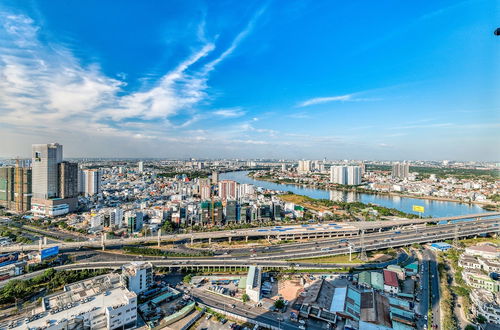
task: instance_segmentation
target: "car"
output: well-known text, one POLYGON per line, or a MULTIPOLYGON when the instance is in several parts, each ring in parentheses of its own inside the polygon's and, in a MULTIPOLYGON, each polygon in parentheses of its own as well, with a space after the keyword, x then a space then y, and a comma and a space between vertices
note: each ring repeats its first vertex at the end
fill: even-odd
POLYGON ((305 325, 301 325, 300 324, 299 329, 305 330, 306 329, 305 325))
POLYGON ((212 317, 212 314, 208 314, 205 319, 208 320, 212 317))
POLYGON ((220 323, 223 324, 227 323, 227 319, 224 318, 220 320, 220 323))
POLYGON ((231 304, 231 308, 235 309, 234 308, 236 307, 235 304, 231 304))

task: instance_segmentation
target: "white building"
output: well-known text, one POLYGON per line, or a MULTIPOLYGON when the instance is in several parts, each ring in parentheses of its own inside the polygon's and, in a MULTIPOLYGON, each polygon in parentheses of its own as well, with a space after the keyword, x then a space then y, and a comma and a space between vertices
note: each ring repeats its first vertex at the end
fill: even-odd
POLYGON ((330 181, 333 183, 345 185, 347 184, 347 167, 343 166, 331 166, 330 171, 330 181))
POLYGON ((99 170, 91 169, 85 169, 87 170, 82 170, 81 175, 81 191, 86 197, 95 195, 101 193, 101 173, 99 170))
POLYGON ((59 188, 58 190, 59 185, 58 164, 62 162, 63 158, 63 146, 57 143, 50 144, 36 144, 32 145, 32 196, 36 199, 46 199, 58 197, 59 188))
POLYGON ((311 160, 299 160, 298 163, 298 170, 297 170, 299 174, 306 174, 310 172, 311 172, 311 160))
POLYGON ((465 249, 465 253, 469 255, 476 256, 478 256, 489 259, 496 259, 500 258, 500 249, 494 245, 490 244, 484 244, 480 245, 477 245, 468 247, 465 249))
POLYGON ((347 184, 350 185, 360 185, 361 183, 361 167, 357 166, 348 166, 347 169, 347 184))
POLYGON ((153 280, 153 276, 152 272, 153 268, 152 264, 149 262, 131 262, 131 263, 122 267, 122 280, 129 290, 139 294, 147 290, 152 284, 153 280))
POLYGON ((143 173, 144 169, 144 165, 143 161, 139 161, 138 164, 138 171, 139 173, 143 173))
POLYGON ((119 274, 107 274, 64 286, 64 291, 45 297, 42 302, 42 306, 33 312, 44 315, 28 324, 22 323, 16 329, 37 328, 51 330, 74 329, 131 329, 136 327, 137 315, 137 295, 122 285, 119 274))
POLYGON ((261 283, 261 269, 255 266, 250 266, 249 269, 247 277, 246 286, 246 293, 252 301, 256 302, 260 301, 261 283))
POLYGON ((110 222, 110 226, 119 227, 119 228, 123 226, 123 222, 124 212, 121 208, 114 208, 109 211, 110 222))
POLYGON ((500 324, 500 293, 493 293, 483 289, 473 289, 471 293, 470 293, 472 312, 475 316, 482 315, 487 319, 487 323, 500 324))

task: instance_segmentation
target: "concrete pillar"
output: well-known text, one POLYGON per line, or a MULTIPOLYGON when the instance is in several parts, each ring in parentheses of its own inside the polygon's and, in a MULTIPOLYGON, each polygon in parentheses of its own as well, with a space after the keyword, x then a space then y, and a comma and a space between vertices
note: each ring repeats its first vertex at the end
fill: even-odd
POLYGON ((42 238, 40 238, 39 241, 39 249, 40 253, 42 249, 42 243, 43 245, 42 241, 43 243, 42 238))
POLYGON ((211 237, 209 237, 208 242, 210 245, 211 243, 211 237))
POLYGON ((191 244, 193 244, 194 240, 193 236, 192 238, 191 236, 191 244))
POLYGON ((245 236, 245 242, 248 242, 248 236, 245 236))
POLYGON ((158 247, 160 247, 161 243, 161 227, 158 231, 158 239, 157 237, 158 243, 158 247))
POLYGON ((232 238, 230 235, 228 238, 229 243, 231 243, 232 239, 232 238))
POLYGON ((43 245, 46 246, 47 244, 47 237, 43 237, 43 245))
POLYGON ((101 238, 101 243, 102 249, 104 252, 105 248, 105 233, 102 233, 101 238))

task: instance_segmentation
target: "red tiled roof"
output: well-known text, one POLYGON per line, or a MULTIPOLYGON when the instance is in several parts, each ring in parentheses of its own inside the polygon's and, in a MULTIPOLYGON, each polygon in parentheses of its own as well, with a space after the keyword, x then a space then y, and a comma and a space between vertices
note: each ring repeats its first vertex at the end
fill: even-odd
POLYGON ((395 287, 398 287, 399 285, 397 275, 395 272, 387 270, 384 270, 384 284, 387 285, 395 287))

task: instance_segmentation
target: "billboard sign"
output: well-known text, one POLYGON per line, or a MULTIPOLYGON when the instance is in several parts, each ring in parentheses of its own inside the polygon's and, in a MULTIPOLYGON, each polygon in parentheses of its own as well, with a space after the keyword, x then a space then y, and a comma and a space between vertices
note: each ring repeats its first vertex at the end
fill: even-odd
POLYGON ((416 212, 424 213, 425 211, 425 210, 424 206, 413 205, 412 210, 416 212))
POLYGON ((19 253, 20 252, 14 252, 12 253, 0 254, 0 267, 1 267, 14 263, 18 261, 19 253))
POLYGON ((41 260, 42 260, 53 257, 58 255, 59 251, 59 246, 55 246, 50 248, 44 249, 41 252, 41 260))

